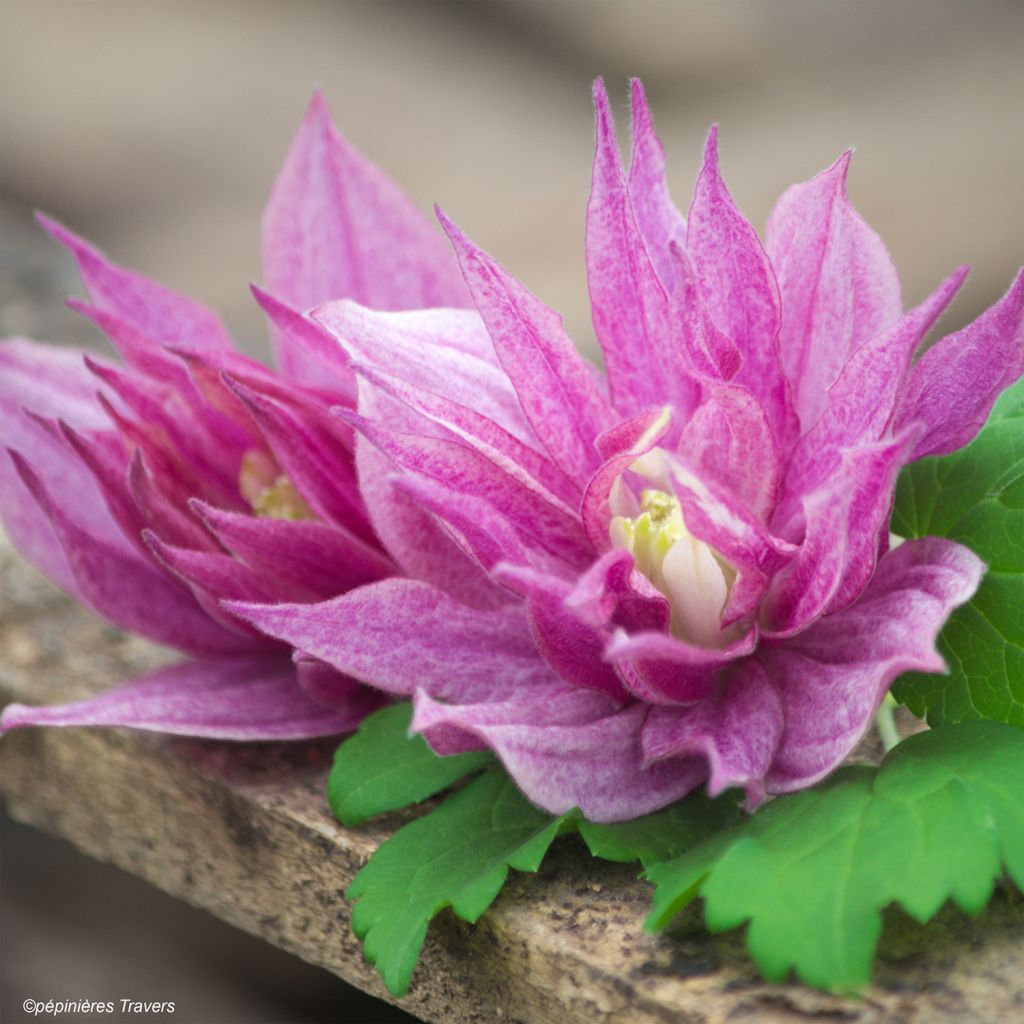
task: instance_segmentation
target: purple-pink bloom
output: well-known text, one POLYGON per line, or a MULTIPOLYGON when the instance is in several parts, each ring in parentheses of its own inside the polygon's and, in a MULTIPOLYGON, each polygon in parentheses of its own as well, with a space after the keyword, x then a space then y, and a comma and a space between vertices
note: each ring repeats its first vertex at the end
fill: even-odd
POLYGON ((28 725, 106 724, 229 739, 292 739, 345 732, 385 698, 318 660, 301 656, 222 607, 225 599, 267 602, 320 602, 393 573, 395 563, 376 536, 357 484, 353 429, 329 409, 355 406, 355 379, 341 349, 304 311, 329 298, 347 297, 382 310, 468 303, 468 294, 442 236, 384 174, 358 154, 334 129, 322 97, 315 95, 275 186, 263 219, 264 288, 253 289, 271 324, 278 373, 239 353, 214 312, 116 264, 59 224, 41 217, 42 224, 75 257, 89 297, 70 304, 101 327, 123 358, 120 365, 83 352, 16 339, 0 344, 0 516, 16 547, 62 589, 117 626, 181 650, 193 658, 94 699, 53 708, 10 705, 1 717, 3 730, 28 725))
POLYGON ((627 173, 619 156, 607 96, 597 83, 597 147, 585 235, 589 289, 606 375, 579 357, 560 320, 442 216, 479 315, 461 310, 379 312, 350 301, 328 302, 311 315, 344 345, 358 378, 358 412, 338 412, 357 432, 356 460, 371 522, 403 572, 319 604, 228 603, 232 612, 348 676, 415 702, 414 726, 441 755, 490 746, 532 801, 557 814, 577 805, 594 821, 625 819, 658 809, 705 782, 711 793, 742 786, 749 802, 810 785, 839 765, 861 737, 893 680, 905 670, 943 671, 934 640, 950 612, 973 595, 985 568, 969 550, 945 539, 890 540, 889 521, 897 472, 911 460, 963 447, 981 427, 997 395, 1024 370, 1024 278, 975 322, 914 358, 965 276, 959 269, 920 305, 904 313, 897 275, 883 244, 850 205, 844 189, 849 153, 809 182, 789 188, 774 209, 764 245, 736 207, 721 178, 713 128, 686 219, 668 198, 662 153, 639 82, 633 85, 632 159, 627 173))

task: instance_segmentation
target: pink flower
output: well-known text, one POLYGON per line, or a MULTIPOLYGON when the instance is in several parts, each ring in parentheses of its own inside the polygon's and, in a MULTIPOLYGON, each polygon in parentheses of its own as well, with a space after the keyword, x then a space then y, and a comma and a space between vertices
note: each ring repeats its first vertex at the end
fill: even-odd
POLYGON ((123 358, 122 366, 80 352, 12 339, 0 351, 0 516, 18 549, 63 589, 112 623, 201 659, 183 662, 99 698, 55 708, 9 706, 3 714, 2 729, 28 725, 115 724, 186 734, 241 739, 289 739, 347 731, 383 698, 313 658, 292 658, 291 649, 223 608, 224 598, 269 602, 321 601, 390 575, 395 564, 377 538, 357 486, 352 429, 328 410, 354 404, 354 376, 333 339, 301 312, 328 298, 347 297, 384 310, 469 301, 443 238, 386 177, 337 135, 322 99, 316 95, 264 213, 263 249, 266 290, 253 289, 270 321, 280 372, 274 373, 235 350, 215 313, 117 265, 66 229, 42 217, 42 224, 77 260, 90 300, 70 304, 103 328, 123 358))
POLYGON ((312 314, 346 347, 358 376, 358 414, 342 413, 360 434, 355 446, 370 520, 405 573, 319 604, 230 603, 233 612, 351 677, 415 701, 414 727, 442 755, 490 746, 532 801, 556 814, 576 805, 595 821, 626 819, 660 808, 706 781, 711 793, 742 786, 752 807, 766 795, 807 787, 837 766, 857 744, 893 679, 905 670, 943 671, 934 639, 951 610, 971 597, 985 568, 968 549, 940 538, 891 543, 888 528, 896 474, 907 461, 956 449, 976 435, 998 393, 1022 374, 1024 280, 971 325, 913 358, 965 275, 960 269, 920 306, 903 313, 897 276, 880 238, 858 217, 844 193, 848 154, 815 178, 784 193, 771 218, 764 247, 722 184, 713 128, 687 220, 668 199, 661 152, 639 82, 633 85, 633 148, 629 173, 622 167, 605 92, 597 83, 597 153, 587 217, 587 263, 593 318, 608 375, 604 378, 578 355, 557 317, 442 217, 479 311, 374 312, 349 301, 327 303, 312 314))

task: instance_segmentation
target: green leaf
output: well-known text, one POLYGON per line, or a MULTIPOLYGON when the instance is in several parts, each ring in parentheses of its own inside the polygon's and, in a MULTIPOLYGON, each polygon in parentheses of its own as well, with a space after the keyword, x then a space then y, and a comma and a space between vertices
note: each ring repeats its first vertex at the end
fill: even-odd
POLYGON ((578 828, 592 855, 608 860, 623 862, 638 861, 646 868, 678 856, 721 828, 739 819, 738 803, 731 793, 712 800, 702 794, 693 795, 660 811, 628 821, 611 824, 599 824, 584 820, 579 821, 578 828))
POLYGON ((338 747, 327 785, 328 800, 335 816, 345 825, 354 826, 375 815, 403 808, 440 792, 465 775, 491 762, 490 752, 474 752, 441 758, 432 751, 421 736, 408 736, 412 712, 411 704, 403 703, 386 707, 365 719, 357 732, 338 747))
POLYGON ((987 563, 989 570, 974 598, 952 614, 937 644, 951 671, 947 677, 908 672, 893 687, 893 696, 934 725, 986 718, 1024 727, 1024 385, 1020 382, 1001 396, 987 425, 969 446, 950 455, 923 459, 904 469, 898 483, 892 529, 905 537, 940 535, 965 543, 987 563))
POLYGON ((972 915, 984 908, 1003 866, 1018 887, 1024 889, 1024 802, 1020 798, 1020 782, 1024 775, 1024 732, 1003 724, 980 720, 912 736, 891 751, 877 771, 864 767, 843 769, 822 786, 773 801, 761 811, 673 861, 653 867, 647 874, 656 887, 648 930, 661 929, 698 894, 704 898, 706 923, 712 931, 731 929, 749 920, 747 946, 766 979, 782 980, 792 967, 808 985, 847 992, 866 984, 882 924, 880 910, 895 901, 919 922, 927 922, 948 898, 972 915))
POLYGON ((398 998, 406 993, 431 919, 446 906, 465 921, 476 922, 503 887, 510 866, 520 871, 536 871, 554 838, 563 831, 575 830, 578 814, 573 811, 556 819, 530 804, 503 771, 495 767, 446 800, 439 808, 407 825, 382 844, 353 881, 346 896, 356 902, 352 915, 352 929, 363 942, 366 959, 376 965, 389 991, 398 998))

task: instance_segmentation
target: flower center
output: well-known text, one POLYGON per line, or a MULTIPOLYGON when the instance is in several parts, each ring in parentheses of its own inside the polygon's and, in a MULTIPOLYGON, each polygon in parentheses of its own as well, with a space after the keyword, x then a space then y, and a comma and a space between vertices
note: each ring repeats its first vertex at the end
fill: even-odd
POLYGON ((309 507, 286 475, 277 472, 277 466, 265 453, 257 449, 252 449, 243 456, 239 477, 239 491, 249 503, 256 516, 288 520, 316 519, 316 515, 309 507))
POLYGON ((663 491, 650 489, 642 491, 639 516, 630 518, 619 516, 612 518, 609 531, 613 547, 631 551, 637 569, 668 599, 671 610, 671 632, 679 638, 704 647, 721 647, 729 639, 720 626, 720 617, 736 575, 735 570, 716 554, 710 546, 694 537, 687 529, 678 499, 663 491))

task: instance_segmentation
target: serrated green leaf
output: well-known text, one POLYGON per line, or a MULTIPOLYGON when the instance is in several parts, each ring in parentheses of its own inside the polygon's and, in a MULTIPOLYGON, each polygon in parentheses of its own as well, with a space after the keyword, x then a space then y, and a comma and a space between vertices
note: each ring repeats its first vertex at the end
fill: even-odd
POLYGON ((704 898, 706 925, 715 932, 749 923, 747 946, 766 979, 782 980, 792 967, 806 984, 839 991, 853 991, 868 982, 875 948, 882 925, 880 910, 894 901, 923 924, 949 899, 972 915, 983 908, 1002 869, 1024 890, 1024 805, 1019 796, 1024 770, 1024 733, 1004 724, 980 720, 912 736, 891 751, 877 771, 867 768, 845 768, 820 787, 773 801, 755 815, 717 835, 673 861, 653 867, 647 874, 657 887, 647 928, 661 929, 698 894, 704 898))
POLYGON ((713 833, 739 819, 739 808, 733 794, 727 794, 712 800, 700 792, 660 811, 628 821, 610 824, 599 824, 584 820, 579 821, 579 832, 593 855, 610 861, 625 862, 638 861, 646 868, 676 857, 713 833))
POLYGON ((327 785, 328 801, 335 816, 346 826, 355 826, 373 816, 409 806, 442 791, 467 774, 484 766, 494 760, 488 751, 474 752, 446 757, 436 755, 421 736, 408 736, 412 712, 411 704, 403 703, 387 707, 367 717, 354 735, 345 740, 337 749, 327 785))
POLYGON ((906 468, 899 478, 892 529, 903 537, 944 536, 968 545, 990 568, 974 598, 954 612, 940 635, 938 646, 951 670, 947 676, 908 672, 893 687, 893 696, 934 725, 986 718, 1024 727, 1024 387, 1020 382, 1001 396, 986 427, 968 447, 946 456, 923 459, 906 468))
POLYGON ((431 919, 448 905, 462 919, 475 923, 495 898, 504 883, 510 867, 523 872, 536 871, 556 835, 575 828, 579 815, 573 811, 556 819, 530 804, 501 769, 492 769, 449 798, 434 811, 404 827, 381 845, 350 885, 347 895, 355 904, 352 915, 353 932, 363 941, 366 960, 376 965, 389 991, 397 997, 405 995, 431 919))

